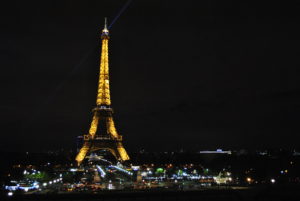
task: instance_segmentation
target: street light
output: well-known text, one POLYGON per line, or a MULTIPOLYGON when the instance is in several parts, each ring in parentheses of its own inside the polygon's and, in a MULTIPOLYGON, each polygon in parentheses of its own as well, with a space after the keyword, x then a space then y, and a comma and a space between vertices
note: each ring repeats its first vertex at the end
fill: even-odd
POLYGON ((248 183, 251 183, 252 179, 249 177, 246 179, 248 183))

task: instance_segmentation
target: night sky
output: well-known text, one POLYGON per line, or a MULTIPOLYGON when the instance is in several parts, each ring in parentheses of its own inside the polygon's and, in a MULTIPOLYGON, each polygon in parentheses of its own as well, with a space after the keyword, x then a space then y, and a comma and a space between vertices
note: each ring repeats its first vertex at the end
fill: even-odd
MULTIPOLYGON (((299 26, 300 22, 300 5, 292 4, 287 1, 272 1, 263 3, 262 1, 189 1, 155 0, 137 1, 133 0, 125 11, 110 29, 111 39, 109 45, 111 91, 115 122, 119 133, 123 135, 125 148, 130 152, 138 151, 143 148, 150 151, 166 151, 183 149, 187 150, 247 148, 272 148, 276 147, 299 148, 300 92, 299 58, 300 36, 299 26)), ((111 22, 126 2, 120 0, 74 1, 68 0, 54 1, 15 1, 1 5, 0 32, 1 99, 0 110, 1 133, 0 150, 17 151, 44 151, 49 149, 72 148, 76 147, 76 136, 87 134, 92 116, 92 110, 95 105, 99 69, 100 47, 100 36, 105 16, 111 22)))

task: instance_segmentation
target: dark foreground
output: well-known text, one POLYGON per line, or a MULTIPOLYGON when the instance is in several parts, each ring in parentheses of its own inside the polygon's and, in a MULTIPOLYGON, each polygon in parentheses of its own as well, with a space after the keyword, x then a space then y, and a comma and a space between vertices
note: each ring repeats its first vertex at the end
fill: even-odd
POLYGON ((221 189, 210 189, 195 191, 178 191, 158 190, 136 191, 104 191, 96 193, 78 193, 56 194, 42 194, 20 195, 15 195, 12 197, 6 197, 5 200, 20 200, 37 201, 44 200, 48 201, 73 200, 78 201, 93 200, 97 201, 101 200, 106 201, 127 201, 131 200, 142 201, 182 201, 186 200, 191 201, 201 200, 210 201, 220 200, 225 201, 234 201, 243 200, 247 201, 254 200, 266 201, 264 200, 281 201, 300 201, 300 186, 293 186, 275 187, 268 186, 270 187, 256 187, 244 189, 243 188, 221 189))

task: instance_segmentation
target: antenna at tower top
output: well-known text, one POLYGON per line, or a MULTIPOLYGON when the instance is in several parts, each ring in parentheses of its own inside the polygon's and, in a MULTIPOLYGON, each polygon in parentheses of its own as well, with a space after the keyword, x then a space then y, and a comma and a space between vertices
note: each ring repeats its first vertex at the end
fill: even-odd
POLYGON ((105 36, 107 37, 109 34, 109 32, 107 28, 107 18, 105 17, 104 29, 102 31, 102 36, 100 37, 105 36))
POLYGON ((104 29, 107 29, 107 18, 105 16, 105 22, 104 29))

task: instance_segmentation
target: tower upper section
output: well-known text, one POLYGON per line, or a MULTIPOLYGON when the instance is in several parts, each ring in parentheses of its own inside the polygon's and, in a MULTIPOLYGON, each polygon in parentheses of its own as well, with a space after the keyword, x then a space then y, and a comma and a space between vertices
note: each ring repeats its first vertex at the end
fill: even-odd
POLYGON ((109 39, 109 31, 107 27, 107 18, 105 18, 105 20, 104 29, 102 30, 101 39, 105 39, 105 38, 109 39))
POLYGON ((96 102, 97 106, 110 106, 111 104, 110 94, 109 77, 109 67, 108 50, 109 32, 107 28, 107 21, 105 17, 105 23, 104 28, 101 35, 102 43, 101 56, 100 63, 100 67, 99 82, 98 87, 97 100, 96 102))

